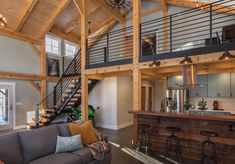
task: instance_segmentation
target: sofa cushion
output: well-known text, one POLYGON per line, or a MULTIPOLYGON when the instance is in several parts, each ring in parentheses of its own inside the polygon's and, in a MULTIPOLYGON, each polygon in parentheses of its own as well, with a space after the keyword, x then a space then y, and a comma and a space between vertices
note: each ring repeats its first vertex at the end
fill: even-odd
POLYGON ((80 135, 74 135, 76 136, 65 137, 57 136, 57 141, 55 154, 56 153, 69 152, 81 149, 83 148, 81 137, 80 135))
POLYGON ((52 125, 50 126, 49 126, 33 130, 32 131, 22 132, 19 133, 20 138, 23 151, 24 161, 25 162, 29 162, 35 159, 54 153, 56 146, 57 136, 60 134, 56 125, 52 125))
POLYGON ((87 164, 107 164, 111 162, 112 156, 111 152, 107 152, 109 153, 106 153, 103 160, 102 161, 94 160, 91 161, 87 164))
POLYGON ((21 149, 18 134, 16 133, 15 133, 8 135, 0 136, 0 160, 6 164, 18 164, 22 163, 23 159, 23 157, 21 153, 21 149))
POLYGON ((91 153, 89 149, 90 148, 84 147, 83 149, 74 151, 72 153, 81 157, 83 162, 83 163, 87 163, 93 160, 92 154, 91 153))
POLYGON ((35 160, 30 162, 29 164, 82 164, 82 159, 78 156, 75 155, 71 153, 61 153, 59 154, 51 154, 41 158, 35 160))
POLYGON ((67 123, 62 123, 64 124, 57 124, 58 128, 59 128, 59 132, 60 136, 67 137, 71 136, 69 128, 67 123))

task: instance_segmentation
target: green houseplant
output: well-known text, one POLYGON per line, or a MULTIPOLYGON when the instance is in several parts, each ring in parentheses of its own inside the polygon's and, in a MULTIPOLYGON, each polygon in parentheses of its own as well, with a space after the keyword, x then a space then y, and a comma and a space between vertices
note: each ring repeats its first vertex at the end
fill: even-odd
POLYGON ((204 114, 204 111, 208 109, 207 107, 206 109, 207 103, 208 102, 203 99, 205 98, 202 98, 202 100, 198 102, 199 109, 203 112, 201 113, 204 114))
POLYGON ((169 106, 172 111, 176 111, 177 107, 177 102, 174 100, 173 100, 170 102, 170 106, 169 106))
POLYGON ((184 104, 184 108, 187 112, 192 106, 189 101, 188 99, 187 99, 184 104))

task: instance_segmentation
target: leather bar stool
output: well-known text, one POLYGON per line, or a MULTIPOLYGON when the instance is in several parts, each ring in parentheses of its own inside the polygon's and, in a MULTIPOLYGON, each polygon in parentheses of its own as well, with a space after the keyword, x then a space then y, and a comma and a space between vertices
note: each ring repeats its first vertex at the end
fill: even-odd
POLYGON ((171 132, 171 135, 167 137, 166 144, 166 151, 165 156, 164 158, 168 157, 171 152, 174 152, 179 163, 179 160, 182 160, 183 162, 183 159, 181 151, 181 147, 180 138, 175 135, 175 133, 181 131, 181 129, 180 128, 171 126, 172 127, 166 127, 166 131, 171 132))
POLYGON ((216 148, 215 143, 211 141, 211 137, 217 137, 218 135, 218 133, 210 131, 200 131, 200 135, 208 137, 206 138, 208 139, 202 142, 201 157, 200 162, 201 164, 204 163, 204 160, 208 160, 212 161, 216 164, 217 164, 217 159, 216 148), (207 145, 207 149, 208 147, 211 152, 212 150, 212 154, 208 155, 205 150, 205 149, 207 145))
POLYGON ((151 150, 150 136, 150 132, 151 126, 148 124, 138 124, 139 133, 139 137, 138 140, 139 140, 137 144, 138 144, 137 147, 136 151, 138 151, 144 149, 145 149, 146 155, 148 154, 148 150, 152 151, 151 150))

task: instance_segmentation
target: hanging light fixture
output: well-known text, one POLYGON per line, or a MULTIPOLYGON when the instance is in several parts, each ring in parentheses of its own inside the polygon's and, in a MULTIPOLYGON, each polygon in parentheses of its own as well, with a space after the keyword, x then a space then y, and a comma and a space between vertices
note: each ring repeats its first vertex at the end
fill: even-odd
POLYGON ((130 8, 132 3, 130 0, 105 0, 106 4, 107 4, 113 8, 130 8))
POLYGON ((88 33, 90 36, 91 32, 91 22, 89 20, 88 25, 88 33))
POLYGON ((0 14, 0 29, 2 29, 6 28, 7 22, 6 18, 4 17, 2 17, 4 16, 0 14))
POLYGON ((224 60, 235 59, 235 56, 230 53, 229 51, 225 51, 219 59, 220 60, 224 60))
POLYGON ((187 56, 185 56, 185 57, 181 62, 180 60, 180 64, 192 64, 193 63, 191 57, 187 56))
POLYGON ((161 62, 157 60, 156 59, 155 57, 153 63, 150 64, 149 67, 157 67, 161 65, 161 62))

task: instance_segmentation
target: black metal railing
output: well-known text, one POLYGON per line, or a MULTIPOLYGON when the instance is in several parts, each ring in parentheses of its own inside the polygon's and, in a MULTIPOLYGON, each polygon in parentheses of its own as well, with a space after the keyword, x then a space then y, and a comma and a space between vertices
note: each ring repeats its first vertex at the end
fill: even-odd
POLYGON ((96 66, 102 66, 102 63, 111 64, 111 65, 115 63, 131 63, 132 57, 133 41, 132 43, 133 38, 132 37, 133 27, 127 27, 118 30, 107 33, 106 34, 93 37, 90 37, 87 41, 88 48, 87 55, 87 66, 95 65, 96 66))
MULTIPOLYGON (((44 109, 56 109, 57 113, 60 113, 61 109, 62 110, 64 109, 60 107, 64 107, 63 103, 66 102, 62 99, 63 95, 68 88, 72 81, 77 81, 77 83, 81 83, 79 81, 82 79, 78 78, 81 73, 81 57, 80 50, 75 56, 67 68, 58 82, 55 86, 53 91, 45 98, 39 103, 37 104, 35 114, 35 121, 38 125, 40 116, 39 115, 40 111, 44 109)), ((81 87, 79 86, 77 85, 77 87, 81 87)))
MULTIPOLYGON (((235 0, 221 0, 216 2, 180 12, 164 17, 150 20, 141 23, 140 38, 140 61, 159 60, 182 57, 188 55, 197 55, 235 49, 235 0)), ((99 67, 100 66, 120 65, 132 62, 131 60, 127 62, 121 62, 124 59, 132 59, 133 51, 133 41, 132 37, 133 27, 125 28, 110 32, 104 35, 88 39, 88 45, 93 45, 87 49, 87 68, 99 67), (109 62, 114 61, 116 62, 109 62)))
POLYGON ((199 55, 199 53, 208 52, 217 50, 215 47, 223 49, 227 49, 226 44, 231 42, 231 40, 225 38, 225 30, 230 26, 235 24, 235 2, 232 0, 223 0, 208 4, 196 8, 188 10, 162 18, 156 19, 141 23, 141 57, 142 61, 151 60, 154 58, 160 60, 169 58, 180 57, 186 55, 199 55))

